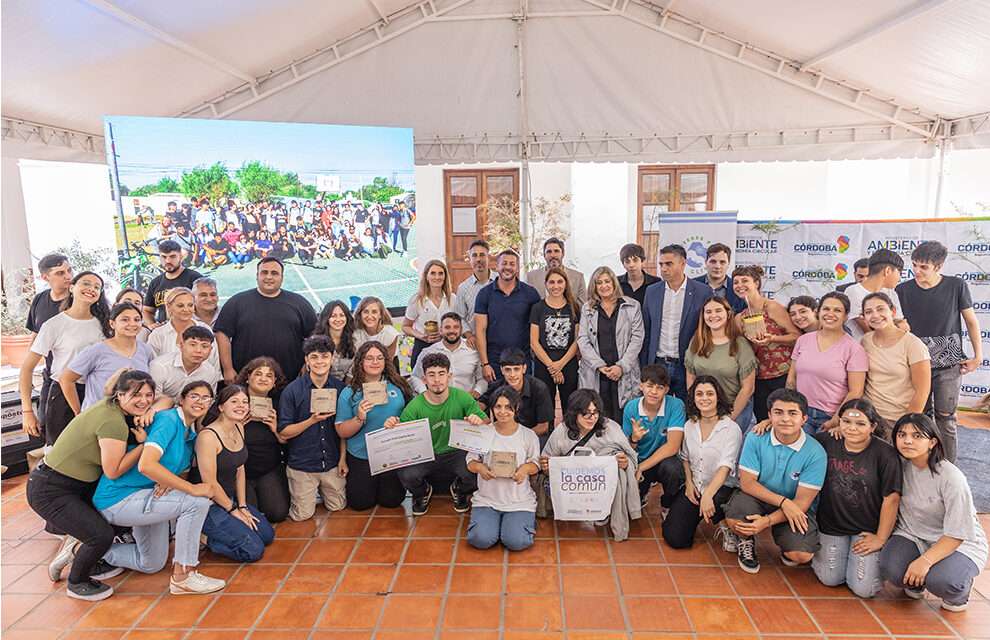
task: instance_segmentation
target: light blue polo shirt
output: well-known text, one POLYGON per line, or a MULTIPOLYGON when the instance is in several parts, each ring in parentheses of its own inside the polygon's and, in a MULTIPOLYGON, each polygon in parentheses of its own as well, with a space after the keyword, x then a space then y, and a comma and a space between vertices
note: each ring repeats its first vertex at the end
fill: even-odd
MULTIPOLYGON (((148 431, 145 447, 153 447, 162 452, 159 463, 174 474, 178 475, 190 467, 194 449, 196 433, 184 423, 178 407, 157 413, 148 431)), ((116 504, 139 490, 152 488, 156 483, 140 472, 137 463, 126 472, 116 479, 111 479, 104 475, 100 478, 93 500, 94 506, 100 511, 116 504)))
POLYGON ((827 455, 823 447, 813 438, 808 437, 802 429, 797 441, 787 446, 776 439, 771 428, 767 433, 760 435, 751 432, 746 436, 739 462, 739 469, 756 474, 761 485, 773 492, 791 499, 795 497, 799 485, 819 491, 825 480, 827 465, 827 455))
POLYGON ((639 420, 642 427, 648 431, 640 441, 637 448, 638 460, 642 461, 646 459, 666 443, 668 431, 683 431, 686 418, 684 403, 679 399, 669 394, 665 395, 655 418, 650 419, 645 410, 642 397, 632 399, 627 402, 623 412, 622 429, 628 438, 633 432, 632 422, 633 418, 639 420))
MULTIPOLYGON (((347 439, 346 448, 351 455, 364 460, 368 460, 365 435, 378 430, 384 427, 384 422, 390 417, 399 417, 406 404, 404 397, 400 389, 391 382, 387 382, 386 390, 389 401, 383 405, 377 405, 368 412, 366 422, 356 434, 347 439)), ((340 393, 338 397, 336 419, 338 423, 351 419, 357 415, 357 408, 363 398, 363 391, 355 392, 349 384, 340 393)))

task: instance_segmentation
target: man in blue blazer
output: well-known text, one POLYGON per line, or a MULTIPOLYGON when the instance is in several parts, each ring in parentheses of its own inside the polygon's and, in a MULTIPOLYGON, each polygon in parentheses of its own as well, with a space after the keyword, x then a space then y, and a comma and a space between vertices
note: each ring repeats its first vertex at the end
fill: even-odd
POLYGON ((731 249, 723 243, 713 243, 707 248, 705 265, 707 273, 693 279, 710 287, 716 297, 725 298, 735 313, 742 311, 746 306, 746 301, 738 297, 733 290, 733 282, 728 270, 731 259, 731 249))
POLYGON ((687 401, 686 377, 684 365, 685 353, 696 330, 703 306, 714 295, 710 286, 685 277, 686 251, 682 245, 672 244, 662 248, 660 252, 660 274, 662 281, 649 286, 646 292, 643 310, 645 335, 644 348, 640 355, 641 365, 660 363, 666 367, 671 379, 670 391, 681 400, 687 401))

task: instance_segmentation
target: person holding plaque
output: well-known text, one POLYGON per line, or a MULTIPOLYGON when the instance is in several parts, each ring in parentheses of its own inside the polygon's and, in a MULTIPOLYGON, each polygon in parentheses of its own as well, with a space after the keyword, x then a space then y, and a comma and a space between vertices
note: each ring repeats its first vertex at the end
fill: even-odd
POLYGON ((340 455, 345 444, 335 431, 335 418, 338 393, 344 389, 343 383, 330 375, 334 354, 334 344, 328 336, 316 335, 304 339, 303 348, 305 371, 282 391, 278 414, 278 432, 287 442, 287 475, 290 497, 289 517, 297 522, 313 517, 318 495, 322 495, 323 503, 328 511, 339 511, 346 506, 345 487, 347 471, 346 461, 340 455))
POLYGON ((336 431, 339 436, 346 440, 346 465, 348 472, 346 487, 346 501, 350 508, 359 511, 367 510, 377 505, 387 508, 399 507, 407 493, 394 469, 372 476, 365 437, 369 433, 382 429, 387 419, 398 417, 414 394, 412 390, 396 369, 386 347, 381 342, 371 341, 363 344, 356 353, 349 384, 341 391, 337 403, 336 431), (383 388, 384 394, 378 393, 383 388))
POLYGON ((435 457, 433 461, 425 462, 398 469, 398 475, 402 485, 412 494, 412 513, 416 516, 424 515, 428 510, 433 491, 432 485, 428 480, 444 474, 456 476, 449 488, 457 514, 467 512, 470 508, 470 496, 477 488, 475 474, 468 471, 464 452, 449 446, 450 420, 465 420, 476 425, 483 423, 486 416, 472 396, 467 392, 449 386, 450 360, 442 353, 431 353, 423 356, 422 362, 427 390, 415 398, 406 405, 399 418, 392 417, 385 421, 384 426, 389 428, 403 422, 425 419, 429 421, 435 457))
POLYGON ((282 522, 288 517, 289 505, 289 491, 286 477, 284 440, 278 432, 277 414, 272 400, 285 385, 286 381, 279 365, 273 358, 263 356, 252 359, 239 372, 235 383, 246 388, 249 396, 250 413, 244 427, 244 438, 248 453, 248 459, 245 465, 247 503, 261 511, 270 522, 282 522))
POLYGON ((468 543, 475 548, 486 549, 500 542, 511 551, 520 551, 532 546, 536 529, 535 516, 537 498, 528 477, 539 472, 539 441, 534 431, 520 426, 515 417, 521 401, 520 393, 508 385, 502 385, 490 396, 491 412, 495 432, 490 452, 484 454, 467 453, 467 469, 478 476, 478 489, 472 497, 471 517, 467 537, 468 543))

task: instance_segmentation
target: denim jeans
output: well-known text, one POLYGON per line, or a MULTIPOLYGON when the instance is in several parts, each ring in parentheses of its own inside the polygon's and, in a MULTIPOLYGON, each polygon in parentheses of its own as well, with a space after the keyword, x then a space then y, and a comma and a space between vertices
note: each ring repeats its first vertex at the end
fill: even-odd
POLYGON ((468 542, 471 546, 481 549, 488 549, 500 541, 509 551, 520 551, 528 548, 533 545, 536 528, 535 512, 527 511, 501 511, 488 507, 473 507, 467 534, 468 542))
POLYGON ((852 551, 852 545, 859 536, 838 536, 819 533, 821 547, 812 559, 812 567, 817 578, 826 586, 838 586, 845 583, 853 593, 862 598, 871 598, 880 590, 882 583, 880 572, 880 553, 876 552, 866 555, 860 555, 852 551))
POLYGON ((821 410, 814 407, 809 406, 807 419, 803 427, 805 431, 808 435, 813 435, 819 432, 823 429, 823 425, 833 416, 821 410))
POLYGON ((746 405, 737 417, 735 421, 744 435, 747 433, 754 423, 753 401, 751 397, 746 405))
POLYGON ((253 516, 258 519, 257 530, 253 530, 218 505, 212 504, 203 527, 203 532, 207 537, 207 546, 212 552, 239 562, 255 562, 263 556, 265 547, 273 542, 275 535, 274 529, 262 513, 255 507, 248 505, 248 509, 253 516))
POLYGON ((173 562, 188 567, 198 566, 200 536, 212 501, 208 498, 191 496, 180 491, 172 490, 159 497, 153 497, 153 488, 138 491, 100 512, 113 525, 133 527, 134 543, 126 544, 114 543, 103 558, 112 565, 126 568, 143 573, 156 573, 166 566, 168 555, 170 522, 177 519, 175 529, 175 548, 173 562))
MULTIPOLYGON (((971 559, 956 550, 947 557, 931 566, 925 580, 924 587, 932 594, 953 605, 963 604, 968 602, 974 579, 981 571, 971 559)), ((884 579, 901 588, 907 588, 902 581, 908 565, 921 555, 917 543, 898 535, 892 535, 880 552, 881 573, 884 579)))
POLYGON ((933 369, 931 373, 931 396, 926 407, 926 413, 933 416, 939 431, 946 460, 954 463, 957 455, 957 426, 956 413, 961 381, 961 370, 959 366, 955 366, 939 369, 933 369))
POLYGON ((656 363, 663 365, 666 369, 670 380, 669 392, 682 401, 687 402, 686 371, 682 360, 661 360, 656 363))

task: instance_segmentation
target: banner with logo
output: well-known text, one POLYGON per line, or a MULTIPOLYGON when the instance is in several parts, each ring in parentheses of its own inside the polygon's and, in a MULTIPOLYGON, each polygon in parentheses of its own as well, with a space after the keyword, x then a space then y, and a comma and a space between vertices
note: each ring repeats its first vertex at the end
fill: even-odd
POLYGON ((549 462, 549 484, 555 519, 577 521, 601 520, 610 515, 612 502, 618 485, 618 467, 614 456, 570 456, 566 457, 550 457, 549 462))
MULTIPOLYGON (((721 243, 731 248, 735 244, 737 236, 737 212, 665 212, 660 214, 660 221, 663 245, 679 244, 685 247, 687 255, 686 275, 691 279, 705 274, 706 251, 708 246, 715 243, 721 243)), ((732 268, 732 263, 730 259, 729 272, 732 268)))
MULTIPOLYGON (((981 329, 982 339, 987 346, 984 360, 978 371, 963 377, 960 406, 972 406, 984 395, 990 392, 990 218, 939 219, 823 222, 814 221, 806 222, 793 221, 741 222, 737 225, 735 264, 759 264, 765 268, 764 290, 769 297, 786 300, 799 295, 819 296, 839 285, 854 281, 853 263, 881 248, 893 250, 904 257, 906 267, 903 278, 913 278, 910 260, 911 251, 924 240, 938 240, 950 250, 942 274, 960 276, 968 283, 981 329)), ((971 355, 968 334, 964 324, 963 348, 971 355)))

